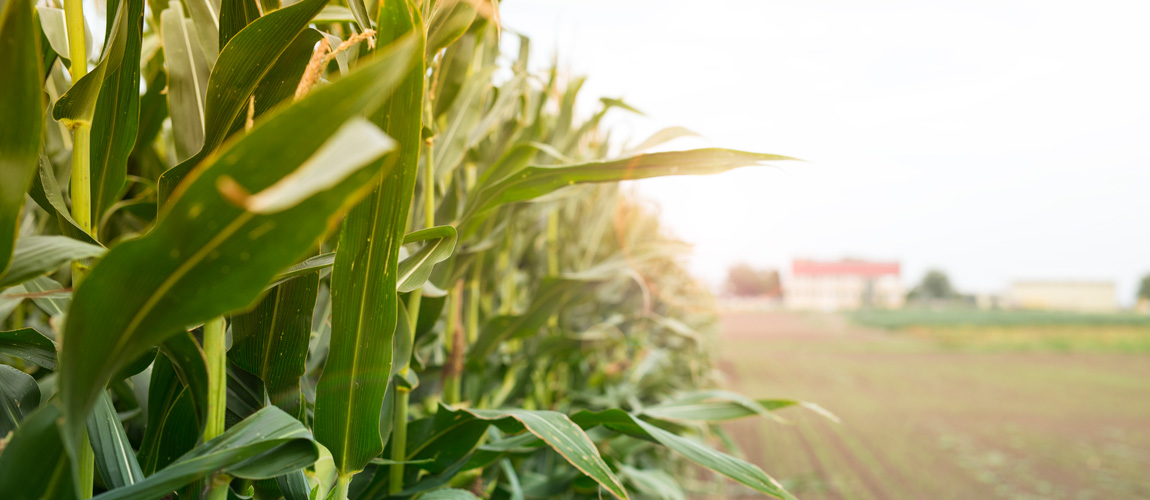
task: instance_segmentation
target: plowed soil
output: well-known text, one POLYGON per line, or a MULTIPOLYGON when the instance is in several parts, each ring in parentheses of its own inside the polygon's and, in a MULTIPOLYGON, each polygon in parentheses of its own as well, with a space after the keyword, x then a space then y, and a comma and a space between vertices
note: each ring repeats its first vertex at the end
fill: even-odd
MULTIPOLYGON (((1150 354, 988 353, 950 350, 927 340, 852 326, 839 316, 772 312, 732 312, 724 315, 720 365, 734 390, 756 397, 787 397, 816 402, 842 418, 838 424, 796 407, 779 412, 790 425, 762 420, 741 420, 726 426, 746 456, 803 499, 1150 499, 1150 354)), ((750 494, 736 485, 713 497, 738 498, 750 494)))

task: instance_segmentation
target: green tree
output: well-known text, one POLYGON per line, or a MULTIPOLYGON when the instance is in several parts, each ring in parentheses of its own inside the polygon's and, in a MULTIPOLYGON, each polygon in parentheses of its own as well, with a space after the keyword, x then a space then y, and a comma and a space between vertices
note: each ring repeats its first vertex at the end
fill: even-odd
POLYGON ((910 291, 908 297, 913 300, 943 300, 954 299, 960 296, 951 283, 947 274, 940 270, 931 270, 926 273, 921 282, 910 291))
POLYGON ((1142 278, 1139 289, 1137 295, 1138 299, 1150 300, 1150 274, 1147 274, 1142 278))

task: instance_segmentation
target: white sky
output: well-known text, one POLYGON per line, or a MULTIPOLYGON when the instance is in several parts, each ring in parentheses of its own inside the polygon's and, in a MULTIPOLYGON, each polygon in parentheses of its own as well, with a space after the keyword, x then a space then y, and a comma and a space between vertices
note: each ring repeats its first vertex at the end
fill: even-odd
POLYGON ((504 0, 501 11, 506 28, 530 35, 537 67, 545 67, 555 49, 570 72, 589 76, 582 104, 592 110, 598 96, 621 97, 648 114, 644 118, 618 112, 610 122, 618 137, 641 139, 664 126, 683 125, 707 137, 678 143, 682 148, 716 146, 787 155, 807 161, 705 177, 685 177, 640 181, 640 192, 659 203, 674 234, 696 244, 691 269, 712 283, 720 282, 730 264, 737 261, 788 269, 791 257, 837 258, 844 256, 901 260, 908 286, 930 267, 944 268, 963 291, 1000 291, 1016 278, 1075 278, 1117 280, 1121 302, 1130 303, 1136 281, 1150 266, 1150 2, 965 1, 953 2, 902 1, 646 0, 504 0))

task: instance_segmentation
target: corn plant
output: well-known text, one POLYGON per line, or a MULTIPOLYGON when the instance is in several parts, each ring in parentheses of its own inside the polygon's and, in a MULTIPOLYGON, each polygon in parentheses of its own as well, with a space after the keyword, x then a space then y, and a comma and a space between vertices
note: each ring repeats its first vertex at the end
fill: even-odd
POLYGON ((521 37, 517 56, 503 53, 497 4, 490 0, 441 1, 217 0, 107 0, 104 44, 95 51, 82 4, 6 0, 0 17, 0 262, 0 406, 0 490, 5 498, 336 498, 683 498, 682 473, 695 463, 765 494, 793 498, 760 468, 705 445, 718 422, 800 404, 789 400, 758 401, 715 389, 709 341, 714 319, 709 297, 676 262, 684 246, 663 234, 656 214, 620 192, 614 181, 668 175, 711 174, 786 157, 716 149, 648 153, 684 131, 671 128, 628 150, 614 147, 598 123, 609 110, 635 111, 621 101, 606 99, 591 119, 578 120, 575 106, 581 81, 528 72, 529 41, 521 37))

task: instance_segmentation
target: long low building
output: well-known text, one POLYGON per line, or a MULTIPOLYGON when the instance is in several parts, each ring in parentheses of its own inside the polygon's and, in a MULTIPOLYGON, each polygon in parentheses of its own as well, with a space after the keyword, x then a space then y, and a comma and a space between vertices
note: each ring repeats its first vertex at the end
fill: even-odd
POLYGON ((900 277, 900 264, 896 262, 876 262, 850 259, 838 261, 821 261, 798 259, 793 262, 790 278, 784 285, 784 302, 789 309, 830 311, 869 308, 899 308, 903 306, 906 293, 900 277))
POLYGON ((1117 310, 1116 288, 1114 282, 1096 281, 1047 281, 1030 280, 1013 282, 1008 295, 1009 304, 1014 308, 1040 310, 1056 310, 1086 312, 1107 312, 1117 310))

